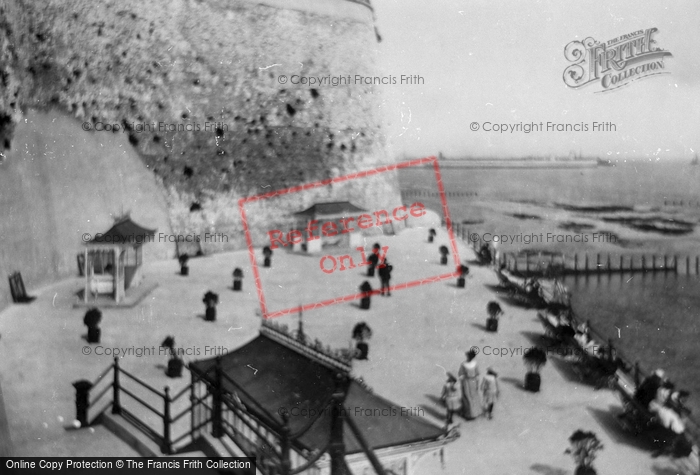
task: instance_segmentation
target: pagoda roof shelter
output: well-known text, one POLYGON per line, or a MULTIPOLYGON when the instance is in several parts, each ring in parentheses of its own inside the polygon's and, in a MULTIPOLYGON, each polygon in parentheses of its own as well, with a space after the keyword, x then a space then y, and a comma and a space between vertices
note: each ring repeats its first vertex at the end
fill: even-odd
POLYGON ((84 262, 85 286, 83 296, 84 303, 88 303, 91 296, 95 300, 100 296, 108 296, 117 304, 124 301, 127 291, 136 287, 141 283, 142 249, 143 244, 153 241, 156 230, 147 229, 132 221, 130 216, 119 218, 110 229, 103 233, 96 234, 86 245, 84 253, 84 262))
POLYGON ((320 252, 323 246, 330 246, 355 247, 362 244, 362 232, 354 225, 355 231, 348 233, 339 233, 335 236, 323 236, 321 229, 322 225, 327 222, 334 222, 338 227, 338 229, 342 229, 339 220, 343 218, 355 217, 367 211, 347 201, 337 201, 333 202, 327 202, 317 203, 302 211, 293 214, 296 222, 295 229, 305 229, 308 223, 312 221, 317 221, 317 230, 314 231, 314 235, 320 238, 309 240, 305 232, 304 235, 305 242, 294 246, 300 248, 294 250, 304 250, 310 253, 320 252))

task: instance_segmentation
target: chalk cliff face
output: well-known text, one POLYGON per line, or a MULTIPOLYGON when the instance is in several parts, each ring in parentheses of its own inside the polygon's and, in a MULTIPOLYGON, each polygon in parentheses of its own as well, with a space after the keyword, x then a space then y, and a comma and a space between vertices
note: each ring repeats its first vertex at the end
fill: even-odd
MULTIPOLYGON (((237 201, 240 197, 319 180, 386 163, 380 98, 374 86, 354 83, 355 76, 375 76, 374 51, 378 46, 371 7, 358 0, 153 0, 148 2, 129 0, 90 2, 82 0, 1 0, 0 7, 0 146, 12 147, 13 122, 20 108, 60 109, 71 115, 92 135, 123 134, 162 185, 166 199, 173 234, 217 232, 230 236, 228 242, 211 244, 205 251, 243 246, 237 201), (350 76, 350 85, 294 85, 299 77, 350 76), (95 130, 110 127, 118 132, 95 130)), ((263 202, 249 211, 258 223, 279 219, 320 199, 348 199, 365 208, 378 209, 398 204, 399 196, 395 175, 383 175, 276 201, 274 208, 263 202)))
MULTIPOLYGON (((158 250, 155 255, 240 248, 245 245, 237 201, 242 197, 334 177, 387 163, 382 125, 382 101, 375 87, 355 82, 355 76, 375 76, 374 53, 379 44, 369 0, 103 0, 0 0, 0 172, 5 185, 0 191, 0 213, 13 218, 0 227, 5 235, 0 260, 3 271, 22 270, 29 286, 75 273, 75 253, 80 247, 80 233, 106 231, 116 213, 127 210, 142 224, 175 234, 225 233, 227 240, 158 250), (345 77, 345 83, 337 86, 292 84, 302 77, 345 77)), ((383 174, 249 205, 246 209, 256 243, 264 244, 266 230, 280 228, 289 214, 323 200, 348 200, 366 209, 390 209, 401 201, 395 174, 383 174)))

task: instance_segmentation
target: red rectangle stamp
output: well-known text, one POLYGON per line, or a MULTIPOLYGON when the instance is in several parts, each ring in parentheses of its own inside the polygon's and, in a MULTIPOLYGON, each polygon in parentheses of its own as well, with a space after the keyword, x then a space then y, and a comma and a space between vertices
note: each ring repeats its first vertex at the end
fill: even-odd
MULTIPOLYGON (((428 157, 379 167, 325 180, 305 184, 239 199, 239 206, 257 292, 263 318, 271 318, 363 299, 373 295, 403 290, 460 276, 461 266, 437 158, 428 157), (438 262, 435 244, 409 247, 404 235, 417 232, 432 217, 431 226, 439 226, 438 215, 418 200, 370 209, 371 193, 360 194, 360 205, 351 200, 339 201, 344 195, 342 186, 357 186, 358 182, 409 167, 433 167, 435 179, 435 190, 439 196, 442 219, 446 227, 447 243, 439 248, 442 257, 438 262), (293 271, 294 279, 279 277, 272 264, 274 254, 275 266, 285 266, 293 271), (373 288, 371 282, 376 273, 381 283, 380 289, 373 288), (450 254, 454 265, 450 267, 447 258, 450 254)), ((356 189, 352 196, 359 196, 356 189)))

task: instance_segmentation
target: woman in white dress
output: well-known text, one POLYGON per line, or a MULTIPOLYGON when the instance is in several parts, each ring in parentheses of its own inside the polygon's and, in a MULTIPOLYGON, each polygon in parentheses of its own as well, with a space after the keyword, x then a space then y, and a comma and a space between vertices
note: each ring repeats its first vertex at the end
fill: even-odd
POLYGON ((479 371, 477 363, 475 359, 477 353, 471 350, 466 353, 466 361, 462 363, 458 373, 462 389, 462 409, 464 418, 470 420, 480 416, 483 410, 479 389, 479 371))

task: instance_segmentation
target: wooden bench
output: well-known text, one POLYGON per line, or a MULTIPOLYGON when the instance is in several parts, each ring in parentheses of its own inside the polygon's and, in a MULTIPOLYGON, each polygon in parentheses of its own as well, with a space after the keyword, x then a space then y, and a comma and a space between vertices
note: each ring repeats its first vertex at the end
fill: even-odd
POLYGON ((104 294, 110 294, 114 292, 114 276, 107 274, 92 274, 90 282, 90 291, 93 295, 104 294))
POLYGON ((36 297, 27 295, 23 280, 20 272, 15 272, 9 275, 9 281, 12 298, 14 303, 29 303, 36 299, 36 297))
POLYGON ((624 430, 632 433, 636 436, 640 434, 648 434, 659 453, 667 453, 675 458, 690 457, 689 461, 691 465, 695 465, 697 460, 697 446, 694 446, 692 439, 689 435, 687 430, 681 435, 662 425, 654 413, 634 398, 634 385, 629 383, 629 375, 623 372, 619 377, 615 389, 621 400, 623 407, 623 412, 616 418, 624 430))

